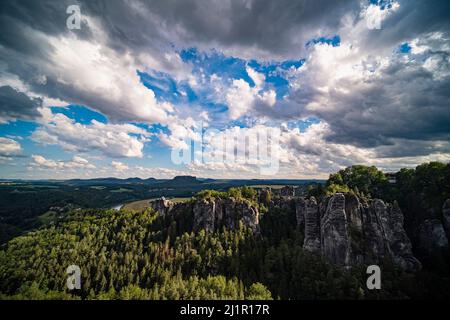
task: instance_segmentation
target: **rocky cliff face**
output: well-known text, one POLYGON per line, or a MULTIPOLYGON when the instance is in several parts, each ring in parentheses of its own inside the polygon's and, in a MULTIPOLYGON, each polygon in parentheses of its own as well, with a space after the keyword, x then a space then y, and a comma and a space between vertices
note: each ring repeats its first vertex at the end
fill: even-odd
MULTIPOLYGON (((348 267, 359 264, 380 264, 384 258, 389 258, 399 267, 408 271, 415 271, 421 269, 421 263, 413 256, 411 243, 403 227, 403 215, 397 203, 387 204, 377 198, 368 202, 353 195, 337 193, 318 201, 313 197, 308 198, 294 197, 280 197, 271 201, 271 206, 277 206, 290 212, 295 212, 298 227, 304 230, 304 241, 303 246, 305 250, 321 255, 333 263, 344 267, 348 267)), ((218 198, 200 199, 186 203, 174 203, 162 198, 151 203, 152 208, 162 215, 173 214, 177 212, 190 212, 193 216, 193 226, 195 230, 203 229, 209 232, 213 232, 225 226, 230 229, 236 229, 240 222, 251 229, 256 233, 260 233, 258 208, 246 200, 239 200, 232 198, 222 199, 218 198)), ((441 230, 432 221, 424 226, 423 234, 428 236, 423 239, 424 244, 431 237, 434 243, 434 237, 442 238, 443 244, 442 232, 446 241, 447 239, 441 223, 441 230)), ((450 216, 450 200, 444 206, 444 216, 450 216)))
POLYGON ((259 213, 258 208, 252 205, 247 200, 237 200, 233 198, 221 199, 209 199, 197 200, 194 204, 193 208, 194 218, 194 226, 197 228, 203 228, 207 231, 214 231, 223 226, 232 229, 238 228, 239 222, 242 222, 244 226, 248 227, 256 233, 259 232, 259 213))
POLYGON ((310 199, 304 199, 302 198, 298 199, 296 207, 297 224, 306 231, 304 232, 305 236, 303 245, 305 249, 311 252, 320 252, 321 245, 320 244, 320 227, 318 205, 315 198, 311 197, 310 199))
POLYGON ((336 194, 329 198, 326 204, 326 209, 320 213, 320 233, 321 251, 322 255, 328 258, 329 260, 338 265, 347 266, 351 265, 351 250, 350 245, 351 241, 349 228, 350 226, 345 209, 345 198, 343 194, 336 194))
POLYGON ((444 204, 443 207, 442 211, 443 213, 443 224, 447 237, 447 239, 450 239, 450 199, 447 199, 444 204))
POLYGON ((403 216, 397 204, 387 205, 381 200, 377 199, 367 203, 354 196, 337 193, 324 199, 319 203, 313 198, 298 200, 297 220, 300 225, 304 219, 305 233, 304 249, 310 251, 319 253, 332 262, 345 267, 363 263, 368 264, 379 263, 386 257, 391 258, 396 265, 406 270, 411 271, 419 270, 421 266, 420 262, 412 255, 412 248, 403 226, 403 216))
POLYGON ((414 244, 415 244, 418 251, 422 256, 429 257, 433 254, 438 252, 445 248, 448 248, 450 244, 450 199, 448 199, 442 204, 442 209, 427 206, 425 201, 419 196, 417 200, 418 204, 417 207, 421 208, 420 212, 414 216, 412 227, 414 244))
POLYGON ((169 200, 166 200, 163 196, 162 198, 155 200, 151 202, 150 203, 151 208, 155 211, 159 213, 160 215, 164 215, 168 213, 168 212, 173 209, 174 203, 169 200))
POLYGON ((162 198, 151 202, 151 207, 161 215, 166 215, 176 211, 192 212, 194 219, 194 230, 203 229, 209 232, 219 230, 223 225, 230 229, 236 229, 241 221, 245 227, 252 229, 254 233, 259 233, 259 213, 258 208, 254 206, 249 202, 245 200, 237 200, 233 198, 222 199, 218 198, 214 199, 199 199, 191 203, 174 203, 168 200, 162 198))
POLYGON ((439 219, 427 219, 420 225, 419 232, 419 247, 422 251, 427 252, 438 249, 448 247, 449 243, 443 225, 439 219))

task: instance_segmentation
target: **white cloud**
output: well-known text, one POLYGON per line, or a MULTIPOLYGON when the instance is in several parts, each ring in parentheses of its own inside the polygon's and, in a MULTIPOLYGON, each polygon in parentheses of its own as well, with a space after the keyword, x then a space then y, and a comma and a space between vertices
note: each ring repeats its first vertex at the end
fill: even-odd
POLYGON ((128 165, 117 161, 113 161, 110 167, 103 167, 98 171, 104 176, 112 176, 120 178, 138 177, 142 179, 146 179, 151 177, 158 179, 170 179, 174 177, 179 175, 183 175, 187 174, 185 170, 181 170, 159 167, 144 167, 139 165, 133 166, 128 165), (113 171, 111 172, 111 167, 113 168, 113 171))
POLYGON ((276 116, 282 118, 283 115, 292 120, 310 116, 318 117, 331 127, 326 140, 347 144, 368 147, 375 147, 380 145, 391 146, 393 150, 399 147, 393 143, 393 139, 410 139, 418 142, 429 141, 432 145, 434 140, 448 140, 450 136, 449 128, 450 118, 448 111, 448 103, 450 96, 446 88, 450 82, 450 64, 448 42, 445 37, 432 33, 422 35, 421 39, 415 41, 416 46, 424 49, 414 51, 421 54, 396 52, 399 45, 390 48, 388 55, 383 52, 360 46, 358 41, 352 38, 343 41, 340 45, 335 47, 325 43, 317 44, 312 47, 304 65, 293 74, 291 81, 290 103, 285 105, 285 109, 278 108, 279 112, 276 116))
POLYGON ((255 87, 259 89, 261 89, 264 84, 265 80, 265 78, 264 74, 256 72, 255 70, 247 66, 246 69, 246 71, 249 76, 255 84, 255 87))
MULTIPOLYGON (((396 157, 385 157, 380 147, 372 148, 364 148, 345 144, 329 142, 326 138, 330 133, 330 126, 323 121, 310 126, 304 131, 286 126, 281 126, 276 144, 271 146, 275 152, 270 154, 269 158, 258 158, 249 156, 249 141, 239 140, 245 137, 263 135, 271 128, 261 124, 246 128, 234 127, 221 131, 212 132, 204 139, 205 147, 202 160, 198 155, 187 167, 188 173, 199 176, 217 178, 249 178, 262 177, 259 169, 268 165, 271 160, 279 163, 279 170, 272 176, 279 178, 326 178, 330 172, 334 172, 348 166, 356 164, 376 165, 381 169, 387 171, 395 171, 405 166, 412 167, 427 161, 450 161, 450 154, 434 152, 424 156, 396 157), (230 140, 234 142, 230 148, 228 144, 230 140)), ((258 143, 258 148, 264 147, 263 143, 258 143)))
POLYGON ((200 131, 200 126, 207 126, 208 115, 202 112, 198 118, 199 122, 195 121, 193 118, 189 117, 186 119, 173 119, 173 122, 169 123, 167 127, 170 132, 169 134, 161 133, 158 136, 161 142, 168 146, 172 148, 180 149, 184 150, 190 147, 187 141, 193 140, 198 142, 201 137, 200 131))
POLYGON ((115 157, 142 157, 144 144, 149 137, 149 133, 145 130, 134 125, 128 124, 106 124, 93 120, 88 124, 82 124, 75 121, 60 113, 52 113, 50 109, 46 108, 41 108, 42 119, 40 122, 42 126, 35 131, 32 135, 32 139, 42 144, 59 145, 64 149, 70 151, 82 152, 99 151, 108 156, 115 157))
POLYGON ((111 164, 114 169, 120 171, 128 170, 130 168, 127 165, 121 162, 117 161, 112 161, 112 163, 111 164))
POLYGON ((2 155, 11 156, 20 154, 22 152, 22 148, 18 142, 12 139, 0 137, 0 152, 2 155))
POLYGON ((0 157, 4 159, 9 159, 12 157, 21 155, 22 151, 22 148, 20 144, 16 141, 12 139, 8 138, 0 137, 0 157))
POLYGON ((41 169, 64 170, 87 169, 95 169, 95 166, 85 159, 79 156, 75 156, 71 159, 73 160, 65 161, 48 159, 40 155, 32 155, 33 163, 32 161, 31 166, 37 167, 41 169))
POLYGON ((252 88, 249 83, 242 79, 233 80, 231 88, 229 88, 226 95, 226 99, 228 106, 230 119, 235 120, 245 115, 253 115, 254 112, 250 113, 250 111, 257 108, 261 108, 263 109, 272 107, 276 101, 276 92, 270 89, 264 92, 262 92, 265 81, 265 76, 249 67, 247 67, 246 70, 248 74, 255 84, 252 88))
POLYGON ((51 55, 45 72, 54 79, 56 79, 59 85, 65 88, 70 88, 70 95, 65 100, 82 104, 98 110, 114 119, 165 123, 168 117, 168 113, 173 111, 173 107, 167 103, 159 103, 153 92, 141 83, 137 71, 145 66, 136 64, 134 57, 130 53, 119 54, 105 45, 105 39, 97 38, 97 42, 82 40, 72 37, 64 38, 49 38, 49 44, 56 49, 51 55))
POLYGON ((370 4, 363 7, 361 11, 360 16, 365 24, 366 28, 370 30, 375 29, 381 29, 383 21, 400 7, 400 5, 398 2, 394 2, 388 7, 382 8, 382 6, 374 4, 370 4))
POLYGON ((229 115, 232 120, 238 119, 240 117, 246 114, 246 113, 252 106, 254 102, 257 93, 254 88, 253 90, 248 83, 242 79, 238 80, 234 80, 232 86, 227 93, 226 98, 228 105, 229 111, 229 115))
MULTIPOLYGON (((47 52, 43 55, 30 55, 25 59, 26 69, 35 72, 38 76, 30 78, 28 74, 13 75, 16 78, 5 78, 2 82, 12 84, 17 88, 33 97, 40 97, 45 105, 67 103, 83 105, 101 112, 113 121, 137 121, 151 123, 166 123, 174 109, 170 103, 157 101, 154 92, 143 85, 136 71, 145 70, 149 67, 145 63, 151 61, 149 53, 145 59, 133 52, 120 52, 110 47, 108 35, 98 21, 94 17, 84 16, 87 25, 83 28, 89 28, 95 37, 91 39, 78 38, 76 34, 71 32, 56 36, 45 34, 29 27, 21 26, 29 38, 39 39, 39 45, 46 48, 47 52)), ((182 62, 177 54, 169 54, 162 57, 163 61, 158 63, 159 58, 153 58, 151 66, 172 66, 173 70, 180 70, 182 62)), ((8 52, 8 64, 23 64, 23 60, 17 61, 18 57, 8 52)), ((0 73, 6 74, 4 69, 5 65, 1 65, 0 73)))

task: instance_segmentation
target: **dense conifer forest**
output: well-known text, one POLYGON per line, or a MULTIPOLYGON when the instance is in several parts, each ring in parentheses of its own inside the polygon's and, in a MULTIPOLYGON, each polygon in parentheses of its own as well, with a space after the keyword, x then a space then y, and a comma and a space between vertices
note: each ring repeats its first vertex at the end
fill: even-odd
MULTIPOLYGON (((217 198, 239 198, 259 207, 260 215, 260 232, 254 233, 242 223, 232 229, 225 226, 211 232, 195 229, 193 225, 194 215, 190 212, 179 212, 175 215, 161 215, 151 209, 136 211, 97 209, 77 209, 58 216, 50 223, 11 240, 0 249, 0 290, 2 299, 395 299, 444 298, 449 296, 450 281, 448 251, 442 250, 428 257, 415 249, 420 259, 424 260, 424 268, 415 274, 399 270, 387 259, 382 266, 382 290, 368 290, 366 286, 367 273, 364 266, 345 269, 333 265, 324 259, 303 250, 304 231, 297 226, 294 208, 285 208, 275 205, 267 205, 272 199, 258 200, 254 188, 241 187, 222 192, 209 190, 202 191, 190 200, 217 198), (81 267, 82 285, 81 290, 69 291, 66 286, 66 268, 73 264, 81 267)), ((422 208, 439 207, 449 196, 450 164, 431 163, 397 173, 397 184, 389 184, 385 175, 373 167, 354 166, 332 175, 325 185, 312 185, 307 192, 318 197, 338 191, 354 193, 367 198, 376 197, 398 201, 405 215, 405 224, 413 230, 419 210, 411 201, 420 194, 422 208)))

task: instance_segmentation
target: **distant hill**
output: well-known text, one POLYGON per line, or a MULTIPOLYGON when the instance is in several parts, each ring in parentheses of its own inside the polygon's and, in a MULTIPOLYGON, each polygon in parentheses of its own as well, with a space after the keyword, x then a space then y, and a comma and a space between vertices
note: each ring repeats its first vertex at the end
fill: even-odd
POLYGON ((0 179, 0 183, 4 185, 11 184, 11 183, 18 184, 47 185, 62 185, 75 187, 78 186, 89 186, 102 185, 106 186, 119 185, 150 185, 157 184, 160 186, 166 186, 170 187, 177 186, 210 185, 218 185, 237 186, 246 185, 250 186, 255 185, 303 185, 313 183, 324 183, 326 180, 312 179, 223 179, 201 178, 187 175, 185 176, 177 176, 172 179, 157 179, 152 177, 145 179, 137 177, 132 177, 124 179, 112 177, 85 179, 53 180, 55 179, 43 180, 32 180, 10 179, 0 179))
POLYGON ((63 184, 75 186, 73 185, 110 185, 131 184, 149 184, 157 182, 158 180, 154 178, 143 179, 136 177, 129 178, 123 179, 112 177, 105 178, 83 179, 73 179, 69 180, 61 181, 63 184))
POLYGON ((186 175, 187 176, 178 176, 174 177, 171 181, 168 182, 168 184, 176 186, 181 185, 179 186, 193 185, 197 184, 201 184, 203 182, 196 180, 198 179, 194 176, 190 176, 186 175))

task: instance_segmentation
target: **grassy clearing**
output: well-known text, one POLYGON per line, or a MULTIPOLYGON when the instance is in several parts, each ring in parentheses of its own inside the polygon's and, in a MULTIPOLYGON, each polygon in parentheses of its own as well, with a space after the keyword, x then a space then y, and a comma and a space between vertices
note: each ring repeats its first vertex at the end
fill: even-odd
POLYGON ((129 192, 133 192, 133 190, 124 188, 120 188, 118 189, 112 190, 109 192, 116 193, 129 192))
POLYGON ((280 189, 282 188, 286 185, 267 185, 261 184, 259 185, 249 185, 249 187, 258 188, 263 188, 280 189))
MULTIPOLYGON (((146 209, 150 207, 150 202, 159 198, 151 198, 153 199, 148 199, 136 201, 125 204, 122 208, 124 210, 128 210, 141 211, 146 209)), ((176 198, 167 198, 171 201, 176 203, 185 202, 191 199, 192 198, 187 198, 180 197, 176 198)))

